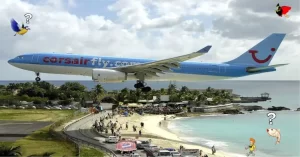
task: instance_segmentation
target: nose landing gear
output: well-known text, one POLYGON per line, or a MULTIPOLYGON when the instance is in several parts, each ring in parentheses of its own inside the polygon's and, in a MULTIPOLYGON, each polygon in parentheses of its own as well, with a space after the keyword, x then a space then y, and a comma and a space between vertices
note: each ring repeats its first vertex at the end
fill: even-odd
POLYGON ((37 83, 40 82, 41 78, 39 76, 39 72, 38 73, 37 71, 35 80, 37 83))
POLYGON ((135 88, 140 89, 141 87, 142 92, 145 92, 146 93, 151 91, 151 87, 145 85, 147 84, 143 81, 138 80, 136 84, 134 86, 135 88))

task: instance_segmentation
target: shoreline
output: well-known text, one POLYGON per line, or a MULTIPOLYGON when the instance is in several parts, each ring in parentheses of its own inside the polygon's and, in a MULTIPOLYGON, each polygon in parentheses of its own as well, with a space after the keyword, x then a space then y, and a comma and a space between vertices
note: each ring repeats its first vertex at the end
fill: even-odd
MULTIPOLYGON (((117 117, 117 119, 119 124, 123 124, 123 127, 126 122, 128 122, 129 126, 127 130, 123 128, 120 132, 122 138, 136 138, 138 135, 138 140, 147 140, 151 139, 152 143, 158 146, 165 148, 173 148, 178 150, 180 146, 181 145, 185 147, 187 149, 197 149, 202 150, 203 154, 201 155, 206 154, 210 157, 212 156, 217 157, 231 157, 236 156, 234 152, 226 152, 221 150, 217 150, 217 151, 213 156, 211 151, 210 147, 180 139, 180 137, 176 134, 172 132, 167 127, 170 121, 177 119, 184 118, 190 118, 188 117, 181 117, 172 119, 168 118, 167 119, 167 121, 164 125, 162 122, 163 127, 159 126, 159 122, 164 120, 164 115, 144 115, 142 116, 135 113, 135 114, 129 117, 119 116, 118 116, 111 121, 115 121, 117 117), (138 126, 137 128, 137 132, 133 132, 132 127, 132 125, 138 126), (142 121, 144 124, 144 128, 140 128, 140 124, 142 121), (138 134, 139 129, 140 130, 142 131, 142 135, 140 137, 138 134)), ((171 117, 174 115, 169 115, 167 117, 171 117)))
MULTIPOLYGON (((162 125, 159 127, 161 128, 172 134, 174 134, 183 142, 187 144, 189 144, 201 147, 201 148, 205 148, 211 151, 211 147, 198 143, 193 142, 182 139, 178 136, 180 136, 180 133, 178 133, 171 131, 168 127, 171 122, 174 121, 187 118, 193 118, 198 116, 193 116, 191 117, 183 117, 167 118, 166 120, 162 120, 160 121, 162 125)), ((232 157, 232 155, 235 155, 236 157, 241 156, 241 154, 237 154, 233 152, 224 151, 220 150, 219 149, 215 155, 213 155, 208 153, 207 155, 210 156, 221 156, 219 155, 226 157, 232 157)), ((227 116, 231 114, 223 114, 213 113, 211 114, 200 115, 197 117, 205 116, 209 117, 222 116, 227 116)), ((204 149, 199 149, 202 150, 204 149)), ((170 117, 172 117, 171 115, 170 117)))
MULTIPOLYGON (((120 131, 120 135, 124 138, 128 138, 140 140, 147 140, 151 139, 152 143, 160 147, 167 148, 173 148, 178 150, 180 145, 184 146, 187 149, 198 149, 202 150, 204 154, 206 154, 210 157, 214 156, 215 157, 240 157, 245 156, 244 153, 241 153, 225 149, 219 151, 217 147, 217 153, 214 155, 211 154, 211 150, 210 146, 202 143, 197 143, 184 139, 184 136, 181 137, 181 135, 186 135, 185 132, 179 132, 175 131, 173 132, 171 128, 169 130, 168 126, 174 121, 187 118, 195 118, 193 117, 181 117, 169 118, 175 115, 167 115, 167 119, 168 120, 164 121, 164 115, 150 115, 148 114, 144 115, 140 115, 135 112, 132 116, 126 117, 122 115, 118 115, 113 118, 112 122, 118 121, 118 124, 122 124, 123 128, 120 131), (135 133, 132 128, 133 125, 137 126, 137 130, 135 133), (142 121, 144 124, 144 128, 140 128, 140 124, 142 121), (140 137, 138 133, 140 129, 142 131, 142 135, 140 137), (128 129, 125 129, 125 123, 128 122, 128 129), (162 121, 162 126, 158 126, 160 121, 162 121)), ((228 116, 230 115, 212 113, 212 114, 199 115, 199 117, 209 117, 224 116, 228 116)), ((102 134, 109 136, 112 134, 110 132, 107 134, 102 134)), ((197 138, 206 138, 201 136, 197 138)))

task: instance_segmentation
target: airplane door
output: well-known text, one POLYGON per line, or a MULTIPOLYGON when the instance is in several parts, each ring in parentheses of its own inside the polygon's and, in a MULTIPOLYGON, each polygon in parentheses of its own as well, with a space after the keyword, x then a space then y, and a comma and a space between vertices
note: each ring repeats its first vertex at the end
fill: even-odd
POLYGON ((226 66, 222 65, 219 66, 220 73, 226 73, 226 66))
POLYGON ((31 62, 34 64, 38 64, 39 62, 38 63, 39 55, 33 55, 32 58, 31 62))

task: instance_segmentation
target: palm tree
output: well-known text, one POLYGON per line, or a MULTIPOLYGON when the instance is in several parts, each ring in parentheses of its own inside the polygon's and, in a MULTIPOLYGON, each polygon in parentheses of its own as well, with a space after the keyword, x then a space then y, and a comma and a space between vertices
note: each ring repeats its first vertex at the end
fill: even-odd
POLYGON ((171 95, 176 92, 176 85, 174 84, 170 84, 168 87, 168 95, 171 95))
POLYGON ((15 146, 0 146, 0 156, 6 156, 15 157, 22 156, 21 151, 21 147, 19 146, 13 147, 15 146))

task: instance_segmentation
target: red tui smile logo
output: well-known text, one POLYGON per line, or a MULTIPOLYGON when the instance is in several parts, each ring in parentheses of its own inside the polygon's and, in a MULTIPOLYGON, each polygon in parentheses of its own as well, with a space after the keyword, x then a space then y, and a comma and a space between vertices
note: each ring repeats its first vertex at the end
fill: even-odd
MULTIPOLYGON (((256 50, 249 50, 249 53, 253 54, 252 55, 253 60, 258 63, 262 64, 268 62, 272 57, 272 55, 268 55, 265 59, 260 59, 256 57, 256 53, 258 53, 258 51, 256 50)), ((271 51, 274 52, 275 52, 276 49, 275 48, 271 48, 271 51)))

